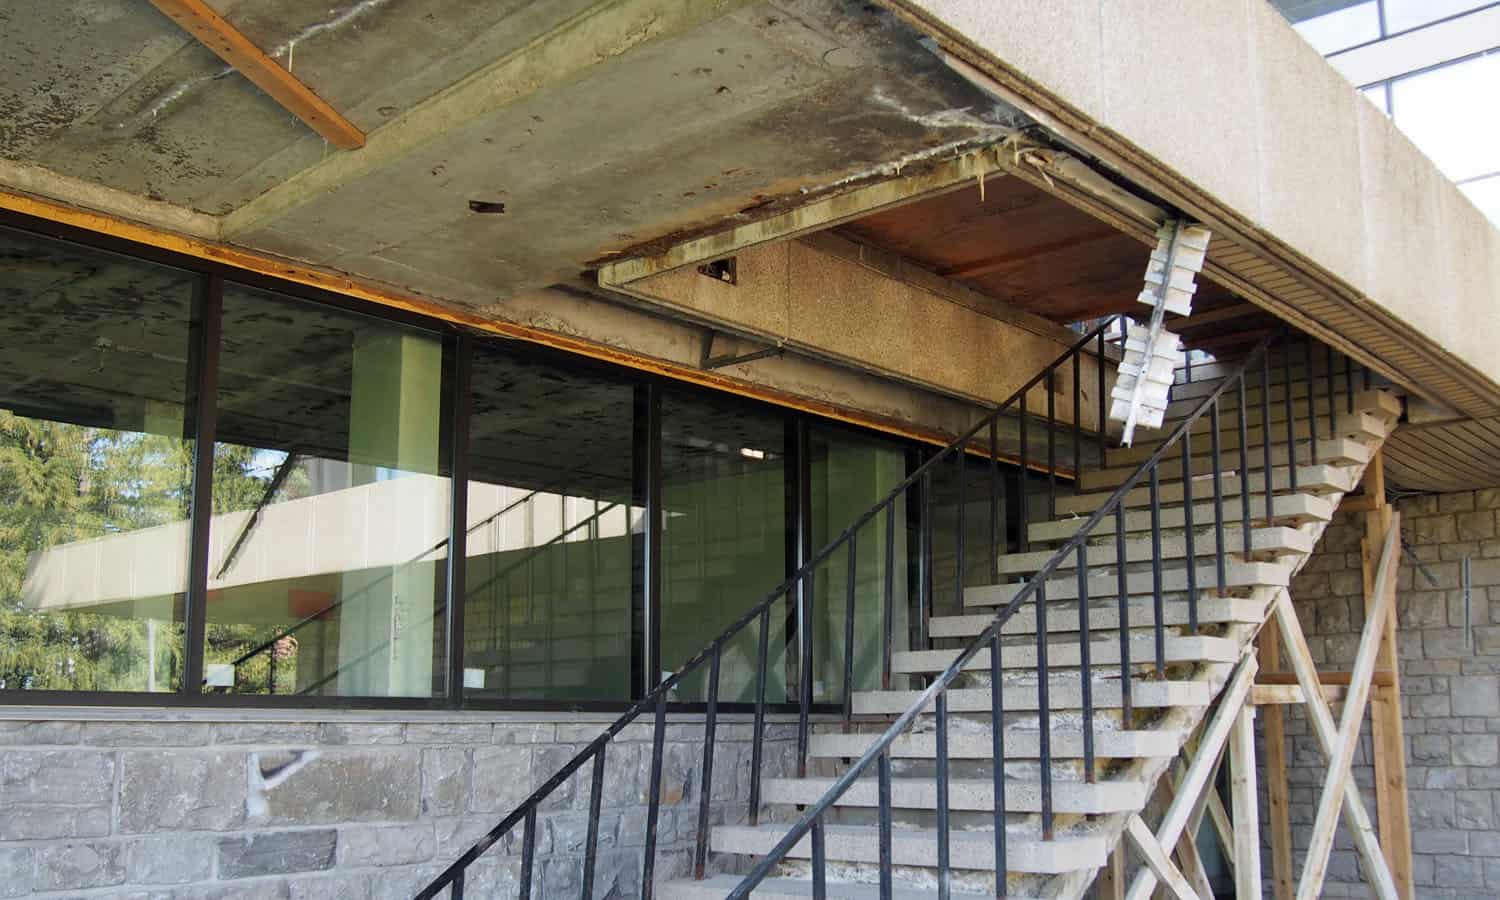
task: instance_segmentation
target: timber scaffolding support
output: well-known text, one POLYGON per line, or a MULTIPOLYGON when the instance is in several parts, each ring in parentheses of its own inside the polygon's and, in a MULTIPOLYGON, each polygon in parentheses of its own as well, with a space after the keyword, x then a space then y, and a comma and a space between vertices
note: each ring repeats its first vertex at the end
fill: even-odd
MULTIPOLYGON (((1281 730, 1280 703, 1303 702, 1329 762, 1307 863, 1294 883, 1286 812, 1284 734, 1266 750, 1277 890, 1307 900, 1320 894, 1336 822, 1345 820, 1377 897, 1403 898, 1405 835, 1380 799, 1384 844, 1348 773, 1367 697, 1386 702, 1378 740, 1397 750, 1382 778, 1392 787, 1401 779, 1393 617, 1399 518, 1375 498, 1367 544, 1367 624, 1352 672, 1319 678, 1288 591, 1344 495, 1366 477, 1366 495, 1381 497, 1378 450, 1402 414, 1401 402, 1347 362, 1279 334, 1265 337, 1243 359, 1199 365, 1175 383, 1163 438, 1115 448, 1102 428, 1084 431, 1076 413, 1108 394, 1083 395, 1077 355, 1103 352, 1106 320, 950 445, 929 458, 676 672, 667 677, 420 892, 418 898, 496 893, 473 866, 493 848, 520 855, 517 882, 527 896, 553 795, 570 782, 594 811, 614 769, 612 739, 637 719, 651 719, 644 840, 630 894, 684 900, 736 897, 889 900, 1049 897, 1148 900, 1157 893, 1208 900, 1213 892, 1195 840, 1206 817, 1233 864, 1237 896, 1259 896, 1262 890, 1254 722, 1262 713, 1268 736, 1281 730), (1020 497, 1005 496, 999 472, 999 425, 1005 418, 1021 437, 1020 460, 1045 460, 1045 470, 1020 497), (752 742, 744 792, 721 783, 736 759, 715 752, 725 731, 748 729, 752 742), (896 533, 912 509, 924 512, 898 577, 896 533), (932 516, 938 484, 958 496, 942 526, 932 516), (1075 464, 1071 497, 1056 466, 1071 455, 1075 464), (1346 698, 1337 723, 1324 693, 1346 698), (778 712, 767 699, 773 687, 788 703, 778 712), (730 712, 750 716, 749 725, 722 722, 730 712), (1216 788, 1227 764, 1228 802, 1216 788), (667 729, 669 714, 694 718, 667 729), (1296 683, 1279 672, 1284 654, 1296 683)), ((603 837, 592 814, 584 844, 582 897, 592 900, 603 837)))

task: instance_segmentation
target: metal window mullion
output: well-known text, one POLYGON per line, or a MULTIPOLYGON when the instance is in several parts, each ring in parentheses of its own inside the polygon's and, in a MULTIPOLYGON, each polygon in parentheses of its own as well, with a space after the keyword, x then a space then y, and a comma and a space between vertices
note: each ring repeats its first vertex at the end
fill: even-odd
POLYGON ((450 478, 450 531, 448 551, 446 640, 448 661, 446 692, 449 705, 457 708, 463 704, 464 638, 464 611, 466 599, 466 581, 468 516, 469 444, 471 403, 472 339, 467 335, 459 335, 455 343, 453 393, 450 401, 452 412, 450 478))
POLYGON ((197 362, 191 374, 196 389, 194 409, 194 441, 188 584, 184 614, 185 668, 179 692, 184 695, 201 694, 205 667, 207 592, 212 511, 213 471, 216 436, 217 389, 221 345, 223 277, 211 272, 202 281, 199 308, 200 327, 196 346, 197 362))

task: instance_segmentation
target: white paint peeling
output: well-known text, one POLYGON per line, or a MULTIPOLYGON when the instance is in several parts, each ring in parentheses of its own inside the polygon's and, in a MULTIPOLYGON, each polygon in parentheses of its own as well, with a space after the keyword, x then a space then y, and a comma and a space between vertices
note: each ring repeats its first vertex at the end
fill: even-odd
POLYGON ((247 753, 248 783, 246 811, 251 818, 263 817, 269 813, 267 794, 293 776, 307 765, 320 757, 320 751, 313 749, 290 751, 291 759, 271 771, 269 775, 264 772, 260 764, 261 753, 247 753))

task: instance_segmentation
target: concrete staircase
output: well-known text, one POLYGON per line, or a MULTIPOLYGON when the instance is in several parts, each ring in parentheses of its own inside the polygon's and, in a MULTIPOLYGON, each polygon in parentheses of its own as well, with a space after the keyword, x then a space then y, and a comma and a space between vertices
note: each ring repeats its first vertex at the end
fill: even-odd
MULTIPOLYGON (((1159 471, 1159 552, 1152 538, 1151 491, 1144 480, 1124 497, 1124 565, 1132 709, 1126 716, 1121 688, 1122 643, 1115 514, 1107 515, 1089 537, 1086 580, 1094 715, 1092 772, 1084 769, 1078 562, 1071 553, 1045 584, 1053 836, 1042 836, 1042 741, 1038 716, 1038 615, 1033 599, 1001 629, 1007 898, 1082 897, 1118 841, 1129 815, 1144 810, 1161 776, 1211 705, 1266 618, 1269 606, 1310 554, 1344 494, 1352 489, 1401 414, 1401 400, 1382 390, 1354 389, 1352 382, 1292 368, 1295 459, 1287 446, 1280 362, 1273 369, 1269 468, 1259 385, 1246 379, 1247 450, 1241 471, 1237 390, 1222 396, 1219 449, 1223 508, 1214 509, 1209 416, 1194 423, 1189 460, 1193 505, 1190 562, 1180 445, 1172 447, 1159 471), (1216 525, 1222 525, 1226 554, 1222 588, 1215 563, 1216 525), (1189 633, 1189 565, 1195 578, 1198 630, 1189 633), (1251 553, 1244 554, 1243 502, 1249 501, 1251 553), (1161 566, 1163 596, 1157 605, 1152 562, 1161 566), (1274 487, 1272 518, 1266 519, 1266 480, 1274 487), (1157 672, 1157 615, 1162 620, 1161 669, 1157 672)), ((1144 443, 1106 452, 1103 467, 1079 474, 1076 495, 1058 498, 1054 519, 1028 525, 1029 549, 999 558, 1000 583, 967 588, 963 614, 932 617, 927 624, 932 646, 893 654, 893 689, 855 694, 853 729, 825 724, 811 737, 807 777, 765 779, 761 825, 716 825, 709 840, 721 871, 740 871, 780 840, 799 808, 816 801, 887 726, 916 700, 927 678, 943 671, 1038 569, 1157 447, 1144 443)), ((951 896, 996 896, 990 661, 980 652, 947 690, 951 896)), ((894 898, 937 898, 937 740, 931 706, 890 746, 894 898)), ((824 821, 828 898, 878 898, 877 783, 871 770, 838 799, 824 821)), ((771 898, 812 898, 809 838, 804 838, 753 896, 771 898)), ((1163 436, 1199 405, 1225 372, 1198 366, 1192 383, 1177 385, 1163 436)), ((724 897, 740 880, 727 874, 666 884, 661 894, 675 900, 724 897)))

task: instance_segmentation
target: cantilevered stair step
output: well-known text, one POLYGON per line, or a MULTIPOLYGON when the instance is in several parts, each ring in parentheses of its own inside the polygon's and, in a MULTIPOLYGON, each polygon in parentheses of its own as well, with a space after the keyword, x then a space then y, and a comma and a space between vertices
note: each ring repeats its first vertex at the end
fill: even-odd
MULTIPOLYGON (((1272 508, 1276 521, 1282 524, 1298 524, 1330 521, 1336 505, 1328 499, 1300 493, 1273 496, 1272 508)), ((1071 538, 1086 521, 1086 517, 1075 516, 1030 524, 1027 533, 1033 543, 1065 541, 1071 538)), ((1127 512, 1124 523, 1127 532, 1149 532, 1153 526, 1150 511, 1140 509, 1127 512)), ((1179 505, 1160 509, 1159 526, 1164 529, 1180 529, 1185 527, 1184 506, 1179 505)), ((1215 508, 1212 499, 1202 503, 1195 493, 1193 508, 1194 525, 1212 525, 1215 508)), ((1241 497, 1223 499, 1222 512, 1226 526, 1239 522, 1242 514, 1241 497)), ((1089 536, 1095 538, 1115 534, 1116 516, 1106 515, 1093 529, 1089 536)), ((1252 518, 1264 516, 1264 503, 1251 496, 1250 511, 1252 518)))
MULTIPOLYGON (((1342 438, 1317 441, 1319 465, 1344 466, 1366 466, 1373 455, 1371 448, 1360 442, 1342 438)), ((1080 488, 1085 491, 1111 490, 1121 484, 1140 467, 1128 464, 1084 471, 1079 479, 1080 488)), ((1161 483, 1180 482, 1182 474, 1180 450, 1170 450, 1158 469, 1161 483)), ((1195 454, 1191 459, 1190 470, 1194 476, 1212 475, 1212 456, 1195 454)), ((1285 443, 1273 443, 1271 456, 1273 469, 1285 470, 1289 458, 1285 443)), ((1308 442, 1302 441, 1296 447, 1300 489, 1302 467, 1312 464, 1308 442)), ((1248 466, 1253 473, 1264 469, 1264 448, 1254 448, 1248 455, 1248 466)), ((1227 472, 1238 465, 1238 449, 1221 453, 1221 471, 1227 472)), ((1148 480, 1144 475, 1138 485, 1145 486, 1148 480)), ((1280 485, 1280 474, 1275 477, 1280 485)))
MULTIPOLYGON (((1290 581, 1291 567, 1277 563, 1225 559, 1225 586, 1230 588, 1260 586, 1287 586, 1290 581)), ((1025 588, 1025 582, 969 587, 964 590, 964 607, 996 607, 1006 604, 1025 588)), ((1112 572, 1090 573, 1087 579, 1088 597, 1095 600, 1119 597, 1118 577, 1112 572)), ((1050 578, 1046 583, 1046 596, 1049 601, 1077 599, 1079 595, 1077 575, 1050 578)), ((1152 596, 1155 589, 1155 580, 1152 572, 1126 572, 1126 591, 1128 596, 1152 596)), ((1188 568, 1183 565, 1162 571, 1162 592, 1180 592, 1188 590, 1188 568)), ((1216 566, 1200 564, 1194 568, 1195 585, 1200 592, 1217 588, 1216 566)))
MULTIPOLYGON (((1264 619, 1265 601, 1249 598, 1223 597, 1200 597, 1198 604, 1198 621, 1202 624, 1245 623, 1258 624, 1264 619)), ((934 638, 966 638, 980 634, 994 619, 994 613, 936 617, 929 618, 929 635, 934 638)), ((1055 609, 1049 601, 1048 632, 1072 632, 1078 629, 1077 607, 1074 603, 1058 604, 1055 609)), ((1101 603, 1091 603, 1090 628, 1100 632, 1120 628, 1117 602, 1106 601, 1101 603)), ((1016 612, 1001 628, 1002 635, 1036 634, 1035 608, 1028 603, 1016 612)), ((1152 601, 1134 600, 1126 604, 1130 628, 1151 628, 1156 624, 1152 601)), ((1173 599, 1163 604, 1163 623, 1168 626, 1186 625, 1188 621, 1188 603, 1173 599)))
MULTIPOLYGON (((1036 827, 1013 826, 1007 830, 1005 869, 1013 873, 1055 874, 1098 867, 1104 864, 1109 844, 1099 834, 1060 835, 1051 841, 1043 841, 1036 827)), ((786 835, 788 825, 765 824, 757 826, 739 825, 713 827, 710 842, 714 852, 761 856, 770 851, 786 835)), ((829 825, 824 828, 826 858, 831 861, 869 863, 879 862, 879 840, 877 827, 829 825)), ((958 870, 995 870, 994 836, 991 832, 954 830, 950 831, 950 864, 958 870)), ((937 867, 937 833, 931 830, 892 829, 892 862, 899 866, 937 867)), ((811 839, 805 835, 789 852, 789 858, 808 859, 811 855, 811 839)))
MULTIPOLYGON (((744 877, 739 875, 714 875, 701 880, 679 880, 660 885, 656 895, 664 900, 720 900, 730 894, 744 877)), ((758 900, 811 900, 814 895, 811 881, 792 878, 767 878, 754 889, 753 896, 758 900)), ((826 884, 825 897, 829 900, 880 900, 879 885, 829 880, 826 884)), ((897 884, 892 888, 891 900, 934 900, 937 896, 936 888, 921 888, 897 884)), ((952 900, 994 900, 991 894, 969 894, 955 891, 950 894, 952 900)), ((1012 894, 1007 894, 1008 900, 1027 900, 1012 894)))
MULTIPOLYGON (((1195 681, 1154 681, 1132 680, 1132 705, 1137 708, 1156 708, 1206 706, 1212 699, 1207 683, 1195 681)), ((922 691, 889 690, 883 691, 855 692, 853 699, 853 713, 859 715, 900 715, 921 697, 922 691)), ((1049 674, 1049 712, 1082 709, 1081 681, 1075 674, 1049 674)), ((947 691, 948 710, 954 713, 991 712, 991 690, 987 688, 952 688, 947 691)), ((1039 710, 1036 684, 1005 685, 1002 700, 1007 713, 1039 710)), ((1120 708, 1122 698, 1119 681, 1097 679, 1093 681, 1091 699, 1096 710, 1120 708)), ((931 704, 923 712, 933 712, 931 704)))
MULTIPOLYGON (((1240 655, 1238 642, 1229 639, 1202 635, 1167 635, 1164 640, 1165 662, 1236 662, 1240 655)), ((960 655, 961 649, 946 649, 896 652, 892 657, 892 672, 899 674, 939 673, 943 671, 960 655)), ((1104 674, 1103 666, 1118 666, 1120 659, 1119 637, 1111 636, 1090 641, 1090 665, 1096 673, 1104 674)), ((1034 670, 1037 663, 1037 649, 1034 644, 1003 644, 1001 651, 1002 669, 1034 670)), ((1073 668, 1081 664, 1079 647, 1075 640, 1048 645, 1048 664, 1055 668, 1073 668)), ((1131 637, 1130 660, 1136 663, 1154 662, 1155 656, 1154 635, 1142 634, 1131 637)), ((990 672, 990 653, 986 648, 974 656, 964 667, 965 671, 990 672)))
MULTIPOLYGON (((1364 412, 1394 421, 1403 411, 1402 401, 1391 392, 1377 389, 1355 391, 1352 406, 1349 397, 1341 388, 1334 395, 1334 409, 1338 418, 1364 412)), ((1197 409, 1211 390, 1203 390, 1196 396, 1177 397, 1174 388, 1174 399, 1168 404, 1163 429, 1173 427, 1197 409)), ((1221 425, 1226 429, 1238 430, 1238 399, 1236 390, 1232 385, 1220 398, 1221 425)), ((1260 400, 1259 386, 1247 390, 1247 427, 1260 426, 1264 411, 1260 400)), ((1272 388, 1270 408, 1272 422, 1285 424, 1286 416, 1285 400, 1279 388, 1272 388)), ((1294 390, 1293 419, 1307 419, 1308 403, 1305 390, 1294 390)), ((1326 424, 1328 417, 1328 398, 1320 388, 1313 399, 1313 414, 1322 417, 1326 424)), ((1206 414, 1200 421, 1208 419, 1206 414)))
MULTIPOLYGON (((1053 781, 1052 788, 1053 809, 1059 813, 1100 814, 1136 811, 1145 806, 1149 794, 1148 785, 1138 781, 1101 781, 1093 784, 1053 781)), ((761 799, 767 803, 806 805, 810 798, 820 798, 832 787, 836 779, 831 777, 772 778, 763 780, 761 799)), ((936 784, 934 778, 896 777, 891 779, 891 803, 894 808, 913 810, 934 810, 938 807, 936 784)), ((948 799, 950 809, 960 811, 993 811, 996 805, 992 779, 950 779, 948 799)), ((1039 782, 1017 779, 1005 781, 1005 804, 1007 812, 1034 813, 1041 811, 1041 791, 1039 782)), ((872 776, 858 780, 835 802, 836 807, 878 807, 877 783, 872 776)))
MULTIPOLYGON (((1096 727, 1094 734, 1094 752, 1097 759, 1163 758, 1176 755, 1182 743, 1182 735, 1169 729, 1141 730, 1111 730, 1096 727)), ((812 756, 822 758, 858 758, 873 745, 879 735, 859 733, 812 734, 809 751, 812 756)), ((950 759, 993 760, 992 738, 990 733, 958 733, 950 726, 948 753, 950 759)), ((931 760, 936 758, 936 736, 929 732, 912 732, 896 737, 887 751, 894 758, 931 760)), ((1003 749, 1006 760, 1037 759, 1040 755, 1041 742, 1039 732, 1011 727, 1003 732, 1003 749)), ((1053 728, 1050 733, 1049 750, 1053 759, 1081 759, 1083 755, 1083 732, 1076 728, 1053 728)))
MULTIPOLYGON (((1389 421, 1368 413, 1358 413, 1339 417, 1336 434, 1330 434, 1330 423, 1320 420, 1311 424, 1306 419, 1295 422, 1292 430, 1296 441, 1303 442, 1315 437, 1322 441, 1342 438, 1359 442, 1383 441, 1392 427, 1389 421)), ((1141 441, 1130 447, 1110 448, 1105 451, 1106 466, 1111 467, 1142 463, 1152 455, 1171 432, 1164 432, 1161 438, 1141 441)), ((1239 438, 1237 429, 1222 432, 1220 444, 1221 457, 1226 463, 1238 457, 1239 438)), ((1210 456, 1212 447, 1209 437, 1205 434, 1193 436, 1191 448, 1194 455, 1210 456)), ((1256 427, 1247 430, 1248 448, 1252 454, 1265 443, 1264 429, 1256 427)), ((1273 425, 1271 431, 1271 445, 1285 445, 1286 428, 1273 425)), ((1169 456, 1181 457, 1181 441, 1167 452, 1169 456)), ((1320 448, 1319 461, 1324 461, 1320 448)))
MULTIPOLYGON (((1292 554, 1310 555, 1315 544, 1313 537, 1297 529, 1281 526, 1251 529, 1252 553, 1281 555, 1292 554)), ((999 576, 1025 575, 1038 571, 1053 556, 1054 550, 1049 549, 1002 555, 997 562, 999 576)), ((1150 537, 1130 536, 1126 542, 1126 563, 1149 563, 1155 555, 1150 537)), ((1092 545, 1088 548, 1087 561, 1090 566, 1113 566, 1117 561, 1115 543, 1110 541, 1092 545)), ((1165 560, 1183 560, 1186 554, 1186 540, 1184 534, 1163 534, 1161 541, 1161 558, 1165 560)), ((1195 527, 1194 553, 1198 558, 1214 556, 1216 547, 1212 523, 1207 527, 1195 527)), ((1243 554, 1242 528, 1237 525, 1223 529, 1226 553, 1243 554)), ((1057 571, 1070 571, 1076 569, 1076 552, 1067 555, 1057 571)))
MULTIPOLYGON (((1358 470, 1352 466, 1320 465, 1314 466, 1299 466, 1296 474, 1298 491, 1322 495, 1347 493, 1353 490, 1358 478, 1358 470)), ((1088 515, 1106 503, 1114 493, 1112 489, 1056 497, 1057 514, 1088 515)), ((1221 473, 1221 488, 1225 497, 1239 497, 1247 480, 1253 503, 1257 498, 1264 504, 1265 479, 1262 471, 1252 470, 1248 479, 1243 479, 1230 467, 1221 473)), ((1180 479, 1159 483, 1158 502, 1163 505, 1180 504, 1185 496, 1184 484, 1180 479)), ((1126 508, 1149 507, 1151 498, 1149 480, 1142 480, 1123 497, 1126 508)), ((1195 500, 1213 496, 1212 474, 1198 475, 1191 481, 1195 500)), ((1289 469, 1277 466, 1273 473, 1273 494, 1291 490, 1289 469)), ((1225 460, 1226 465, 1239 466, 1236 453, 1225 460)), ((1180 460, 1177 469, 1180 477, 1180 460)))

